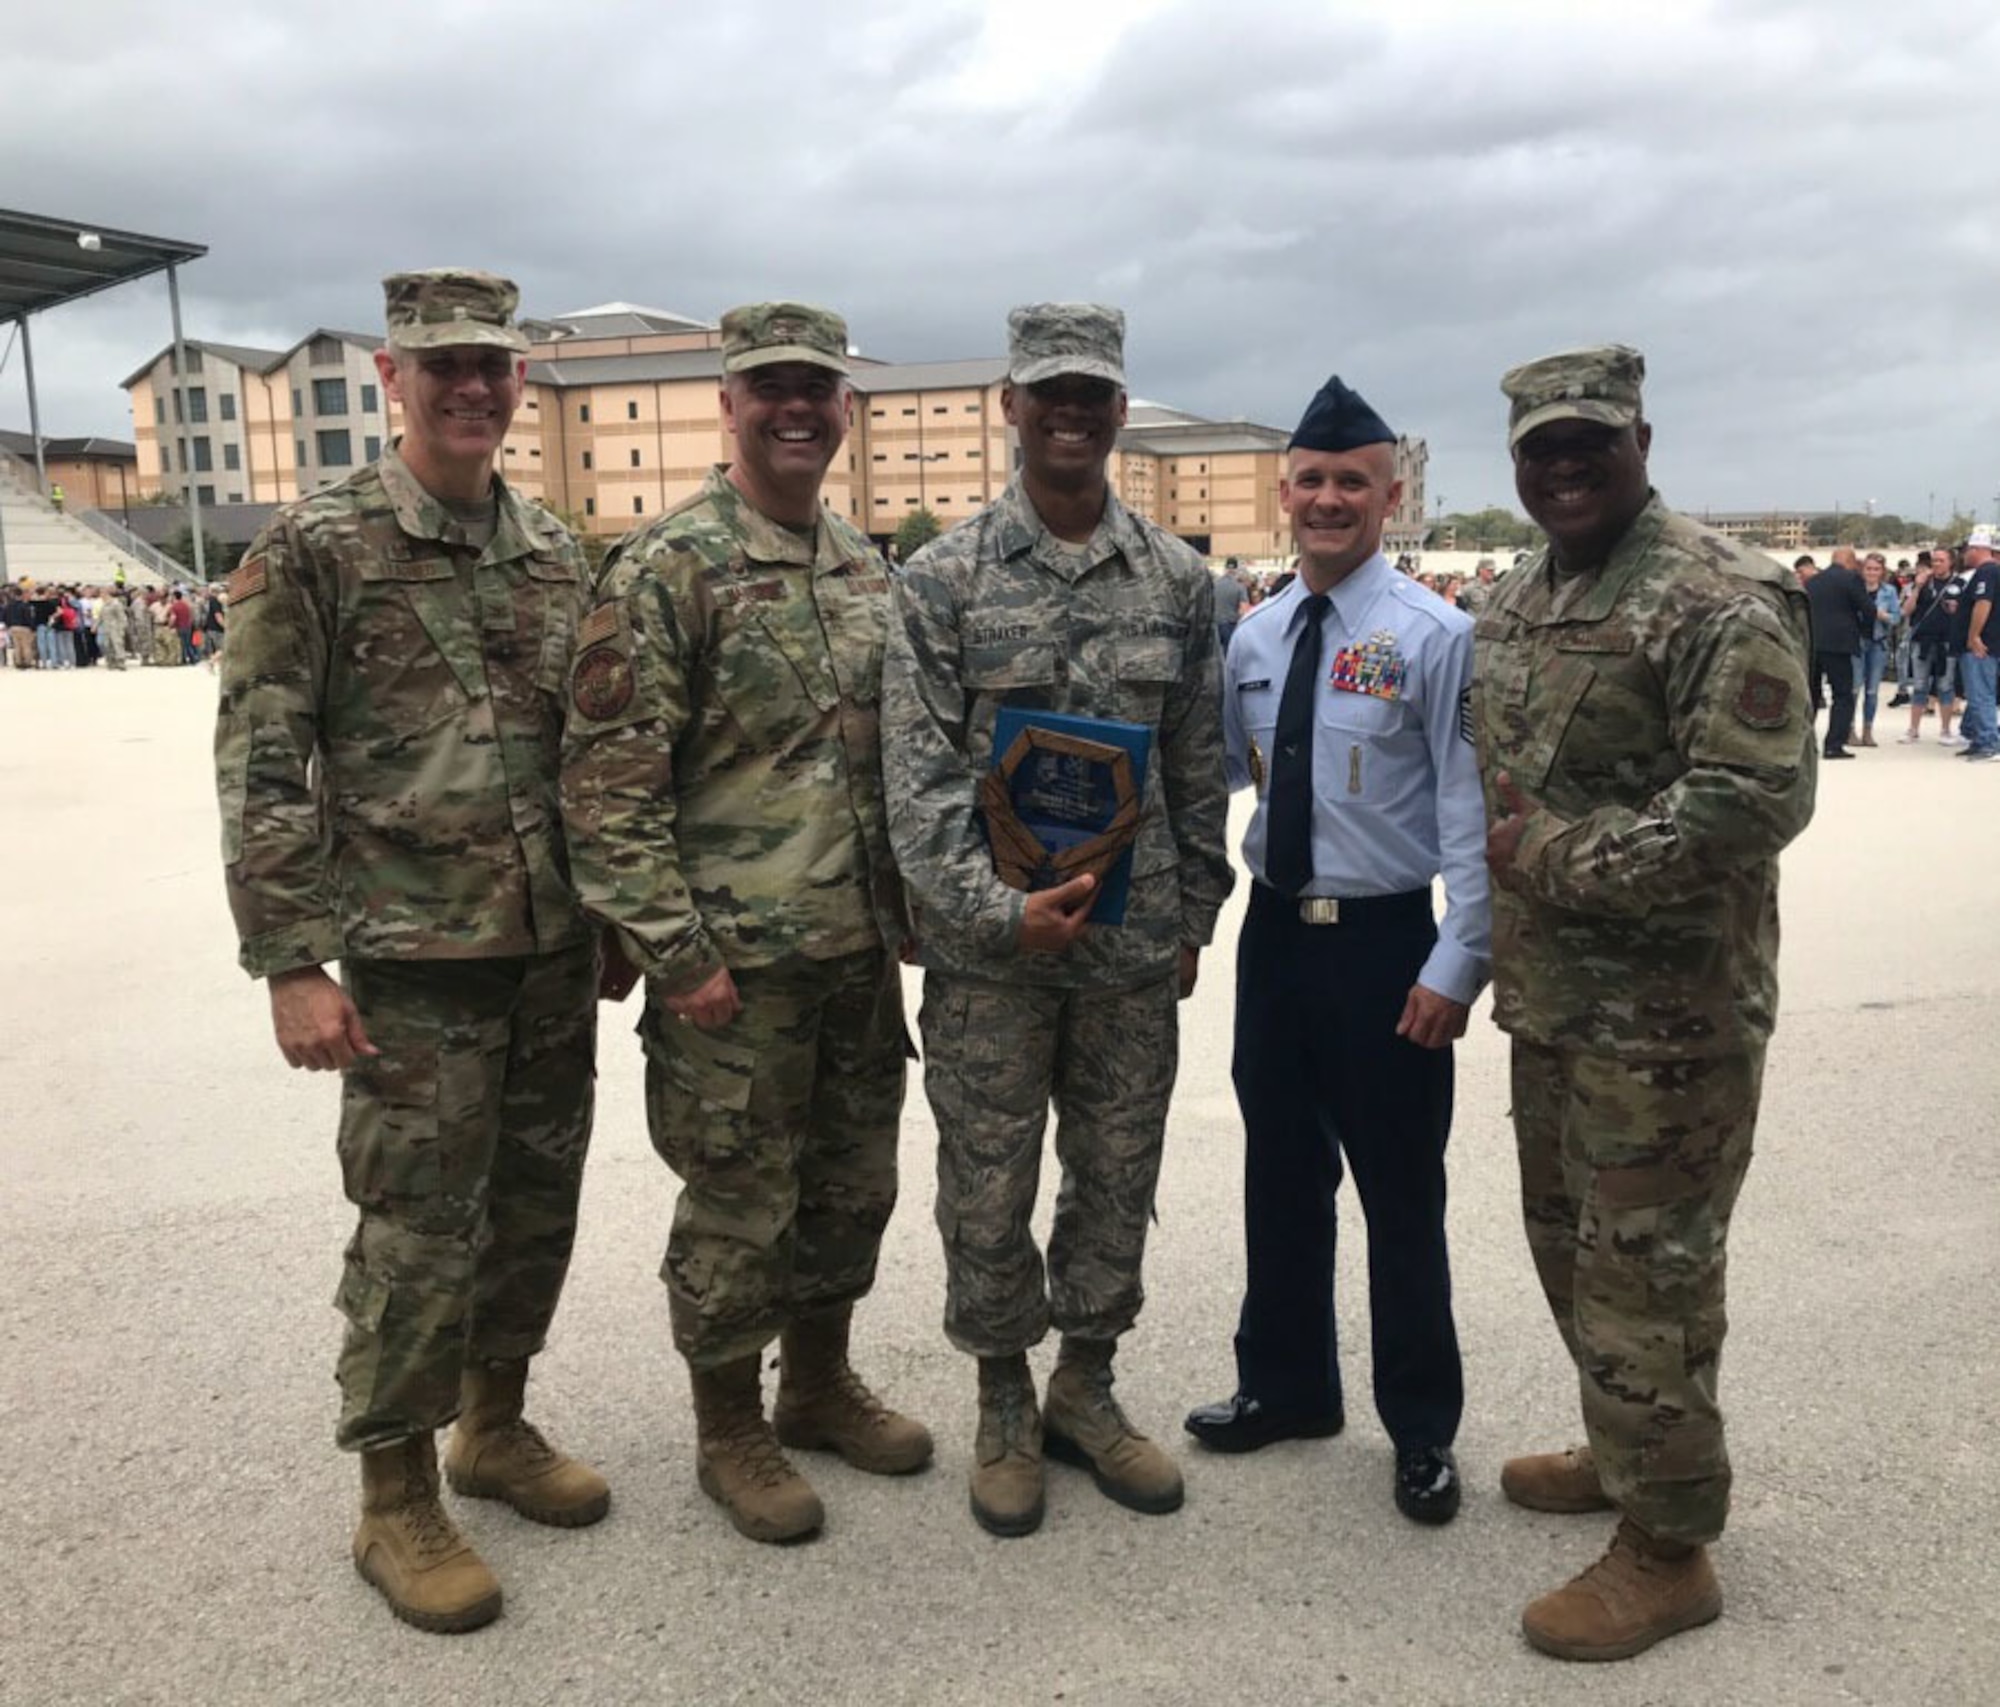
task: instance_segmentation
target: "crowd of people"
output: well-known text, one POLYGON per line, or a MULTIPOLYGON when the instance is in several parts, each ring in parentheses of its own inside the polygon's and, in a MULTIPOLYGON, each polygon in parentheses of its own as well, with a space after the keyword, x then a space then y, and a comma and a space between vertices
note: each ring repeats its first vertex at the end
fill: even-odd
POLYGON ((101 587, 24 582, 0 586, 0 624, 8 632, 3 664, 18 670, 62 670, 98 666, 120 671, 131 665, 174 667, 204 663, 212 670, 222 647, 227 603, 220 589, 197 586, 133 589, 118 583, 101 587))
POLYGON ((1899 743, 1921 743, 1927 717, 1937 716, 1937 741, 1973 763, 2000 759, 2000 734, 1995 715, 1996 653, 2000 653, 2000 570, 1994 530, 1981 526, 1958 547, 1938 544, 1890 567, 1879 550, 1862 556, 1851 546, 1836 547, 1824 569, 1807 553, 1792 565, 1811 602, 1814 627, 1814 706, 1830 712, 1823 757, 1849 759, 1853 749, 1878 747, 1874 731, 1884 683, 1895 686, 1889 709, 1908 708, 1908 723, 1899 743))

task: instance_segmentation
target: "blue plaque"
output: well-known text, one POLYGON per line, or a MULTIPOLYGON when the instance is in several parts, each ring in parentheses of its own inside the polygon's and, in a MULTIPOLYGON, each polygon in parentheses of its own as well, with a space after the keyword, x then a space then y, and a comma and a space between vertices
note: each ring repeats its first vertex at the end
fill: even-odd
POLYGON ((1011 886, 1032 891, 1056 886, 1088 870, 1098 877, 1099 889, 1089 922, 1109 926, 1122 924, 1129 893, 1133 844, 1143 806, 1146 769, 1152 742, 1152 729, 1131 723, 1004 706, 995 719, 992 769, 982 785, 981 804, 997 871, 1011 886))

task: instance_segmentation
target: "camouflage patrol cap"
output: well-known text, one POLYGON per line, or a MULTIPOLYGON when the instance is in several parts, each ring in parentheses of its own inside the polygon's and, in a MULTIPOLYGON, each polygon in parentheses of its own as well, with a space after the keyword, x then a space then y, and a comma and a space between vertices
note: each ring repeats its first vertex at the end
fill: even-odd
POLYGON ((398 348, 416 350, 480 344, 525 354, 530 341, 513 324, 520 293, 513 281, 482 271, 452 268, 439 268, 391 274, 383 280, 388 341, 398 348))
POLYGON ((1511 401, 1508 442, 1510 450, 1541 426, 1560 420, 1583 420, 1620 428, 1630 426, 1640 418, 1644 357, 1637 349, 1615 344, 1555 354, 1511 369, 1501 380, 1501 390, 1511 401))
POLYGON ((1009 383, 1032 385, 1067 373, 1102 379, 1124 388, 1126 381, 1123 364, 1124 314, 1116 308, 1084 303, 1043 303, 1019 306, 1009 312, 1009 383))
POLYGON ((848 328, 843 318, 830 310, 796 302, 767 302, 740 306, 726 311, 721 320, 723 367, 726 374, 782 362, 804 362, 847 375, 848 328))

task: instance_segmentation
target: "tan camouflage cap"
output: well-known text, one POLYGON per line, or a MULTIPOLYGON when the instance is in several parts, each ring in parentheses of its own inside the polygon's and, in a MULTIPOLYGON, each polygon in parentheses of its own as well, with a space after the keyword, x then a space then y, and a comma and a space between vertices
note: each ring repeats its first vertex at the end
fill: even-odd
POLYGON ((721 321, 724 372, 731 373, 782 362, 804 362, 847 375, 848 328, 843 318, 830 310, 797 302, 767 302, 728 309, 721 321))
POLYGON ((1081 303, 1043 303, 1019 306, 1009 312, 1009 382, 1016 384, 1033 384, 1065 374, 1101 378, 1124 388, 1123 349, 1125 317, 1117 308, 1081 303))
POLYGON ((491 346, 525 354, 530 342, 513 323, 519 299, 518 287, 510 280, 478 270, 438 268, 389 275, 383 281, 388 341, 396 347, 414 350, 470 345, 491 346))
POLYGON ((1508 443, 1510 450, 1531 432, 1551 422, 1575 418, 1614 427, 1628 427, 1640 418, 1645 359, 1637 349, 1615 344, 1554 354, 1512 369, 1500 380, 1502 392, 1511 400, 1508 443))

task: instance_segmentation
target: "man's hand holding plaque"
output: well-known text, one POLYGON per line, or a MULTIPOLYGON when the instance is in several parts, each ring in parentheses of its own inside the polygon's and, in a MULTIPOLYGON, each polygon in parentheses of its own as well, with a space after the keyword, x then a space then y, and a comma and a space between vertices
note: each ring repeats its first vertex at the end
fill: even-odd
POLYGON ((1061 953, 1070 947, 1085 928, 1098 891, 1097 879, 1087 872, 1053 888, 1031 891, 1026 898, 1018 943, 1022 952, 1061 953))

